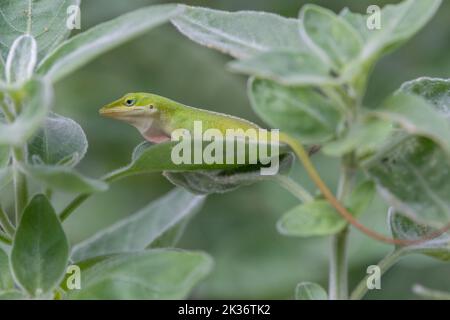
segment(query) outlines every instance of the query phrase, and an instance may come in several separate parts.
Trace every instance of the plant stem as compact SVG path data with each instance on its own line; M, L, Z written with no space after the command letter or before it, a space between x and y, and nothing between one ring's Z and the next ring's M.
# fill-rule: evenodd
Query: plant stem
M347 249L348 228L347 227L336 235L331 236L330 247L329 274L329 300L343 300L348 299L348 282Z
M13 236L15 232L14 226L12 224L8 216L1 206L0 207L0 224L8 235L11 236Z
M16 225L18 225L24 208L28 201L28 191L26 177L20 170L20 163L23 162L25 157L23 149L19 148L13 148L13 171L14 191L16 208L15 212L16 220Z
M26 145L22 147L13 147L12 149L13 159L12 163L13 173L14 197L15 201L15 209L16 225L18 225L24 208L26 206L28 199L28 192L26 176L20 171L20 163L25 161ZM4 100L3 94L0 98L0 107L8 122L10 123L14 121L15 115L19 113L20 107L19 101L15 100L14 105L15 114L13 114Z
M67 219L75 209L77 209L83 202L89 198L92 194L80 194L69 203L62 211L59 215L60 220L63 221ZM124 172L123 168L118 170L114 171L106 175L101 178L104 182L110 183L120 179L120 178L124 177Z
M301 201L304 203L313 201L314 197L302 186L296 182L291 178L289 176L281 175L277 175L273 177L275 178L274 179L277 183L288 191L295 196Z
M5 244L10 245L12 244L12 240L7 235L2 232L0 232L0 242L3 242Z
M11 112L9 108L3 100L2 101L3 97L4 96L0 96L0 107L7 121L8 122L10 123L14 121L14 116L12 112Z
M380 269L380 276L382 275L392 267L405 252L401 249L397 249L392 252L386 256L377 264ZM353 291L350 297L351 300L358 300L362 299L368 290L367 281L371 275L369 274L362 279Z
M366 235L378 241L390 244L396 244L405 245L405 241L386 236L371 229L360 223L344 205L335 196L322 179L315 167L309 158L308 154L301 143L297 139L290 136L285 133L281 132L279 136L281 142L288 144L302 163L305 170L325 198L344 219L353 226Z
M348 299L348 271L347 254L348 226L335 235L331 236L330 247L329 276L329 300L343 300ZM355 172L353 166L353 155L349 155L343 158L343 165L342 165L337 194L337 199L342 202L344 201L346 196L350 193L353 187L355 178Z
M350 111L347 107L347 102L343 100L345 96L339 88L332 87L328 86L324 86L322 89L327 96L331 99L332 99L334 103L333 105L336 106L336 110L343 114L348 115L349 115Z
M85 200L89 198L91 194L81 194L75 198L67 205L65 209L63 209L59 216L60 220L63 221L67 219L73 211L81 205Z

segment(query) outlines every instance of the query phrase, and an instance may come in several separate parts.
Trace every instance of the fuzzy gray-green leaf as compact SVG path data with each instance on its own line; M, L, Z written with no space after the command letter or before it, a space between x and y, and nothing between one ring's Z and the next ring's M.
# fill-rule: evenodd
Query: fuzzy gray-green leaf
M30 163L40 163L49 165L66 164L73 167L83 158L87 150L88 144L87 139L81 126L72 119L54 113L50 113L43 125L28 143L28 157Z
M2 291L9 290L14 288L14 280L10 271L9 260L8 255L0 247L0 292Z
M9 53L6 61L5 72L5 78L8 83L17 83L21 84L28 80L32 77L37 60L37 45L35 40L32 36L28 35L23 35L16 39L12 45L11 49Z
M303 203L293 208L286 213L278 220L277 225L278 230L281 234L289 236L309 237L314 236L322 236L334 234L342 230L348 224L327 201L320 199L314 201ZM345 201L345 204L354 217L358 217L363 214L373 199L375 192L374 184L370 181L364 181L355 188Z
M362 118L354 122L348 130L345 135L336 140L326 143L321 150L327 155L339 157L355 150L357 157L363 157L376 151L385 143L392 133L393 127L390 122L372 117L362 117Z
M8 147L4 146L0 146L0 169L3 168L9 164L10 160L10 150Z
M422 253L440 260L446 261L450 261L450 234L448 231L440 234L438 229L419 223L408 217L393 210L389 214L389 223L392 234L396 239L411 241L415 241L424 239L424 241L412 244L407 246L403 246L401 249L407 253ZM426 238L436 234L435 238L427 239Z
M326 64L333 67L335 70L339 70L359 55L363 47L363 43L362 39L353 26L330 10L312 4L304 5L300 13L300 26L299 31L303 40L318 57Z
M205 197L195 195L178 188L163 197L153 202L130 216L99 232L92 237L82 242L74 247L72 253L72 260L77 261L83 260L97 256L134 251L142 250L148 246L156 239L187 217L196 213L201 207Z
M405 42L425 26L428 21L433 17L441 4L441 0L407 0L397 4L386 5L379 13L381 20L380 26L369 30L366 23L370 19L368 15L362 15L345 10L340 14L344 19L351 24L360 32L361 36L364 40L364 45L360 57L354 61L360 63L364 63L391 51Z
M375 155L367 159L363 164L368 174L375 180L382 195L394 206L409 216L431 225L440 226L447 224L450 219L450 184L447 183L450 176L450 122L434 105L417 96L398 93L381 108L376 110L372 114L385 120L389 120L396 124L399 129Z
M185 147L190 149L191 158L189 162L175 163L172 158L172 150L181 142L175 141L171 141L152 145L151 143L146 142L142 143L136 147L133 153L131 163L127 166L111 173L116 179L127 176L154 172L171 171L183 172L187 171L228 169L235 169L250 164L251 150L255 151L254 155L257 162L265 163L275 156L285 153L285 147L273 148L266 142L242 142L242 146L246 149L245 158L241 164L237 158L237 144L235 140L233 153L234 157L227 164L227 153L226 140L223 141L223 153L222 157L223 161L209 164L204 161L197 163L192 159L196 149L202 151L212 142L190 139L190 146ZM266 148L267 153L265 159L259 159L258 148ZM202 148L196 148L197 145Z
M302 282L297 285L295 293L295 299L298 300L328 300L328 295L326 291L319 285L315 283L309 282Z
M2 0L0 3L0 40L0 50L1 54L5 60L14 40L20 36L26 34L30 34L37 40L39 56L43 56L46 52L63 40L68 36L71 30L67 27L66 23L68 16L67 10L69 6L81 4L79 0L42 0L38 1L24 0Z
M382 107L377 109L371 113L373 116L390 121L398 125L409 134L428 138L434 141L450 156L450 140L447 138L450 137L450 121L438 110L428 103L422 98L416 95L405 94L400 92L387 100Z
M301 204L293 208L283 215L277 224L277 228L280 233L284 235L291 236L309 237L314 236L322 236L337 233L347 224L326 200L316 200L314 201Z
M108 189L108 184L100 180L90 178L86 177L69 167L61 165L50 165L34 164L30 165L24 166L23 170L33 178L47 186L49 188L58 190L63 192L76 193L89 193L105 191Z
M178 30L192 40L202 45L213 48L237 58L248 58L253 55L272 50L281 50L285 49L297 51L305 50L305 48L298 35L298 31L297 20L285 18L272 13L248 11L234 12L229 12L197 7L185 7L184 13L172 19L172 23L176 26Z
M191 192L198 194L202 194L223 193L232 191L242 186L250 185L259 181L274 179L274 175L261 175L261 165L246 165L238 168L226 170L199 170L191 172L185 172L165 171L164 175L169 181L178 186L185 188ZM294 159L293 154L285 154L280 156L278 174L287 174L291 169Z
M25 84L21 89L13 90L12 94L18 95L23 102L22 111L12 123L4 123L0 122L0 145L7 145L20 146L23 144L35 133L45 120L45 118L53 102L53 91L51 85L46 81L42 79L32 79Z
M10 148L6 146L0 146L0 190L9 183L12 179L12 173L11 166L9 166L10 160Z
M5 78L5 62L1 54L0 55L0 83L1 85Z
M13 289L9 290L3 290L5 291L0 290L0 300L20 300L24 299L24 301L27 297L24 294L24 293L16 289Z
M11 182L13 177L12 172L13 171L11 166L3 166L5 167L0 167L0 190L4 188L6 186Z
M25 289L32 297L44 296L50 292L57 285L64 275L67 264L69 252L69 245L61 224L56 215L55 211L46 197L42 195L36 195L30 202L24 211L15 235L14 241L11 253L11 264L15 277L23 289Z
M326 141L332 138L335 134L341 118L340 114L336 109L334 103L320 92L308 87L286 87L271 81L255 79L249 82L248 88L250 100L253 108L258 115L267 123L272 127L280 129L300 137L304 143L317 143Z
M212 259L204 253L177 250L156 249L114 256L103 260L82 272L82 290L72 290L67 293L69 299L153 299L184 299L193 287L210 272L212 265Z
M449 300L450 302L450 292L449 292L433 289L428 288L417 284L413 286L412 291L417 295L427 300Z
M413 94L420 96L427 101L435 106L437 110L447 118L450 116L450 79L444 79L423 77L404 83L400 89L400 92L408 93Z
M450 220L450 186L448 182L450 178L450 168L448 156L438 145L429 139L412 136L402 136L395 139L375 156L363 164L367 172L377 184L379 192L389 203L410 216L424 223L428 223L437 227L447 224Z
M152 28L164 23L178 14L182 11L181 7L171 4L159 5L142 8L101 24L97 25L92 28L69 39L62 43L45 58L39 65L37 71L40 74L44 75L54 82L60 79L74 71L100 55L144 33Z
M329 68L319 59L314 54L307 52L281 51L269 51L258 54L246 59L238 60L234 61L229 64L230 70L263 79L272 80L284 85L295 86L318 85L335 85L338 81L331 76Z

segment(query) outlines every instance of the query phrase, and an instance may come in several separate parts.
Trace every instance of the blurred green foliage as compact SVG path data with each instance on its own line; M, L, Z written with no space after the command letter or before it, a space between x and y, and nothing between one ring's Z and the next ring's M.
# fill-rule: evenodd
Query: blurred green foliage
M127 92L146 91L167 96L187 104L236 115L263 124L252 112L246 96L246 78L227 72L225 65L229 58L195 44L182 36L170 25L165 25L101 57L57 84L55 111L78 121L85 131L90 144L86 158L81 162L81 170L88 175L99 176L128 162L133 149L142 139L137 131L128 125L102 118L98 114L99 107ZM293 298L295 285L301 281L314 281L327 286L328 242L322 238L288 238L277 233L275 223L282 214L296 204L297 200L273 183L265 182L223 195L210 195L204 208L189 224L179 246L185 248L201 249L211 254L216 261L213 273L193 292L194 298ZM419 35L395 53L383 59L371 78L365 103L369 106L375 105L405 81L422 76L449 78L450 65L450 32L449 21L450 1L444 1L439 13ZM128 178L114 185L108 193L95 195L88 201L67 221L67 231L72 244L82 240L100 228L134 212L173 187L159 174ZM428 287L449 291L450 285L450 269L447 265L423 256L408 256L382 278L382 290L369 293L368 298L412 298L411 286L417 282ZM354 286L364 275L368 265L374 264L390 250L389 246L376 243L353 231L350 243L350 284ZM284 0L218 0L214 1L180 1L187 4L226 10L263 10L295 17L304 1ZM82 3L81 14L82 30L136 8L166 1L151 1L89 0ZM363 219L364 223L386 233L387 209L378 198ZM359 0L321 1L313 2L339 12L345 5L356 11L364 12L373 1ZM338 163L332 159L318 156L316 162L323 176L331 186L336 185ZM70 195L56 194L56 207L60 210L69 199ZM305 181L307 177L300 167L295 167L293 178ZM395 1L376 1L381 6Z

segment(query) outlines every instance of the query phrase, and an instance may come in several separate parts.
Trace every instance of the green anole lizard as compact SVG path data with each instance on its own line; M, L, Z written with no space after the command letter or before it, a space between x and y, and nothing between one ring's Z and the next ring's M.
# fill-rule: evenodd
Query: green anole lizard
M173 130L182 129L192 132L194 125L194 121L201 121L203 129L217 129L224 133L228 129L260 129L257 125L246 120L224 114L191 107L154 94L144 93L130 93L117 100L103 107L99 111L101 115L124 121L136 127L145 139L154 143L169 141ZM424 239L409 241L387 237L372 230L361 224L334 195L323 181L311 161L308 154L300 142L286 133L279 132L279 141L290 146L302 163L308 174L327 200L344 219L365 234L375 239L386 243L403 245L416 243Z

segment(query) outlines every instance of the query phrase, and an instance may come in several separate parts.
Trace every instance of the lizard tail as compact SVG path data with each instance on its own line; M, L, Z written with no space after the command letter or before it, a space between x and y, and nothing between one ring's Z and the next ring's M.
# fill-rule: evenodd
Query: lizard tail
M430 235L423 238L412 240L406 240L398 239L386 236L371 229L360 223L343 205L334 195L323 181L310 159L308 153L300 142L296 139L284 133L280 133L279 137L281 142L285 143L290 146L302 163L309 176L327 200L344 219L360 231L370 237L374 239L385 243L397 245L410 245L420 243L434 238L449 230L450 229L450 225Z

